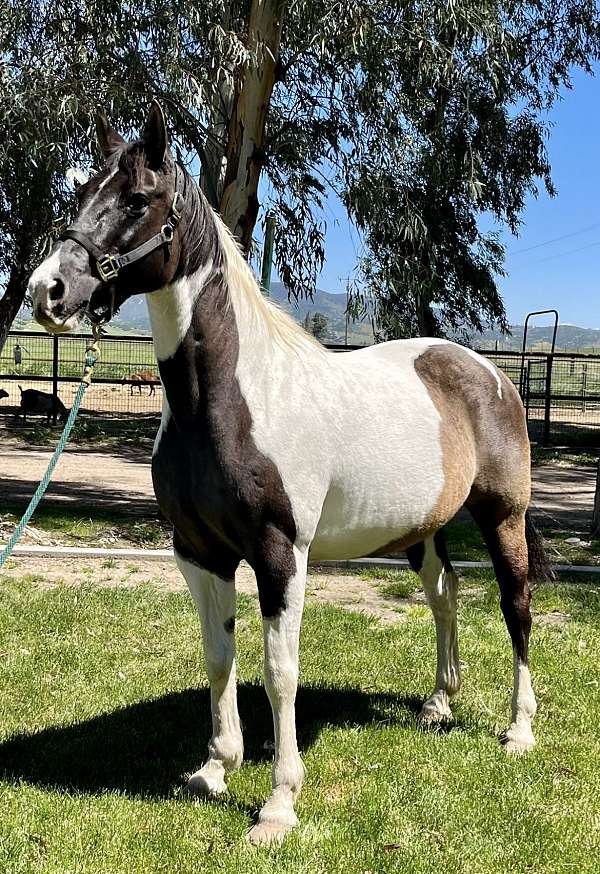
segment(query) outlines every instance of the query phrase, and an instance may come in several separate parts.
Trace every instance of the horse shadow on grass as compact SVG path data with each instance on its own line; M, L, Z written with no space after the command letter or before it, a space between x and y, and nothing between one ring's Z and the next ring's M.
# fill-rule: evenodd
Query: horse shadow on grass
M188 689L130 705L72 725L51 727L36 733L15 735L0 744L0 779L70 792L93 794L114 790L133 796L171 798L175 787L183 783L183 775L200 766L211 730L209 689ZM301 686L297 698L297 730L300 751L309 749L323 728L329 726L376 726L397 725L416 728L415 718L422 703L420 699L383 693L370 693L350 687ZM270 706L262 685L245 683L238 688L239 708L244 730L245 760L253 762L269 761L273 753L264 746L273 735Z

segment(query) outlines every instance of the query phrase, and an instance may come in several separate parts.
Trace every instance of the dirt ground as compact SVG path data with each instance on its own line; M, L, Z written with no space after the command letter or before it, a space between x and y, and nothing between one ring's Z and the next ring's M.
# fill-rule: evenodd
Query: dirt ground
M186 585L173 559L164 561L150 560L129 561L108 559L103 561L96 559L85 560L60 557L53 558L28 556L10 560L1 572L4 577L24 579L32 585L48 588L67 586L75 587L91 585L109 588L124 587L133 588L148 583L165 591L186 592ZM315 566L309 568L306 593L308 603L331 604L353 612L369 616L383 625L407 622L413 610L427 609L424 593L420 590L405 598L384 594L376 580L363 579L350 573L342 574L335 570ZM254 597L259 611L255 576L251 568L243 561L236 575L236 592ZM571 618L568 614L556 612L534 615L534 619L537 625L566 625ZM462 585L460 591L460 596L471 596L482 592L480 587Z
M124 385L111 383L92 382L86 391L81 410L84 415L89 410L95 417L119 413L127 413L147 415L159 415L162 405L162 387L158 383L151 395L149 386L141 386L141 391L135 385L132 392L129 384ZM19 384L23 389L34 388L43 392L52 392L51 382L24 377L17 380L4 380L1 385L9 394L8 398L2 399L0 412L6 412L9 417L16 412L20 405L20 397ZM58 395L66 407L70 408L80 383L60 381ZM44 422L43 417L33 416L27 420L31 425Z

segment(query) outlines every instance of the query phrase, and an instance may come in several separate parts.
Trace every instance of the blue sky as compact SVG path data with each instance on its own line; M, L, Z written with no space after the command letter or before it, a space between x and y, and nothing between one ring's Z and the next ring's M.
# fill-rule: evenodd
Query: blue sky
M600 329L600 67L594 78L577 72L573 78L573 90L564 92L562 100L556 104L549 117L553 125L548 144L553 178L558 194L552 199L542 190L537 199L530 198L523 216L523 224L518 239L506 234L508 276L499 282L511 324L522 323L528 311L554 307L559 310L561 322ZM327 261L318 283L319 287L329 292L344 292L346 276L351 272L362 246L358 234L348 223L341 205L330 199L325 216L328 226L326 245ZM545 324L540 318L535 324Z

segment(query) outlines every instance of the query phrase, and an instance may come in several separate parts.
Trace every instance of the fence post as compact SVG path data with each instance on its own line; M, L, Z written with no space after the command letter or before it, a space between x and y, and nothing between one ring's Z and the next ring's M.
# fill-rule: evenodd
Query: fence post
M52 375L52 392L54 399L54 405L52 417L53 424L56 425L58 408L58 404L56 402L58 398L58 375L59 353L59 338L58 334L53 334L53 352Z
M265 236L263 254L261 278L261 285L264 294L269 295L270 291L273 254L273 246L275 226L275 215L269 213L266 220Z
M550 441L551 407L551 386L553 359L555 357L551 353L547 355L545 388L545 402L544 425L543 438L542 442L544 446L548 446Z
M582 390L581 388L582 396L582 411L586 413L586 405L587 383L587 362L584 362L582 366Z

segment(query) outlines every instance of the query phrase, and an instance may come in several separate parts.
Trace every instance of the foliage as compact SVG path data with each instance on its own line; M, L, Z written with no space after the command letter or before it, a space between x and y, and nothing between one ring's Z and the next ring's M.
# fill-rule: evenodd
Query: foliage
M560 87L570 87L569 72L574 64L589 72L592 61L600 56L600 21L596 3L577 0L507 4L503 2L444 4L427 0L389 12L374 48L373 64L387 83L386 93L367 117L364 136L347 160L345 203L365 236L368 248L354 289L353 306L355 313L373 307L382 337L452 333L476 329L495 322L505 327L505 313L495 280L503 271L504 250L496 233L481 230L481 218L485 214L516 233L527 194L537 193L540 182L550 194L554 194L545 142L549 130L543 113L558 98Z
M324 340L328 335L329 331L328 320L321 312L315 312L312 318L312 334L319 340Z
M321 341L327 339L329 335L329 323L327 317L317 310L314 314L307 312L302 322L302 325L307 332L312 334L316 338Z
M324 258L323 202L333 187L364 234L367 251L354 297L355 311L374 305L384 335L475 326L505 317L494 279L503 265L503 250L495 236L480 232L476 221L484 211L516 231L525 196L540 183L552 191L544 140L546 128L539 115L552 103L574 64L586 69L598 54L598 15L596 0L544 0L511 5L497 0L443 4L430 0L392 5L382 0L302 0L290 4L280 0L209 0L202 4L172 0L168 14L158 0L121 4L113 0L91 5L83 0L0 0L0 116L4 134L0 147L0 269L22 296L29 267L38 259L56 217L71 209L65 171L72 165L90 165L95 107L101 104L124 135L138 131L151 94L164 103L176 152L192 170L202 167L201 184L212 205L222 210L248 250L261 205L278 215L275 250L278 273L293 296L310 296Z

